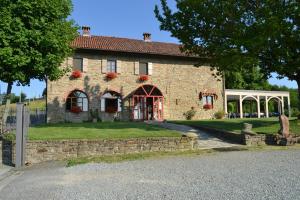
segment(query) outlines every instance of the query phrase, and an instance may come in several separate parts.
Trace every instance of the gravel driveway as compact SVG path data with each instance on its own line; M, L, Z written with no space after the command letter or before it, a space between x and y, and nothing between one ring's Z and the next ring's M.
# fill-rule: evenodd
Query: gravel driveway
M112 164L92 164L80 165L68 168L52 163L46 165L25 170L21 175L17 176L6 185L0 192L0 199L7 200L20 199L24 200L73 199L81 200L86 199L126 199L130 200L141 199L157 200L162 199L235 199L239 200L256 199L291 199L293 200L300 199L300 150L288 150L284 151L262 151L240 152L230 152L207 155L187 157L174 157L127 162Z

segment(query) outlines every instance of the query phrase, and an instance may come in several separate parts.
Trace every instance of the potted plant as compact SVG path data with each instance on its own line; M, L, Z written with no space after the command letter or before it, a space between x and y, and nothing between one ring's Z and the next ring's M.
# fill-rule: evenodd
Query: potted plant
M139 80L142 82L149 80L149 76L147 75L140 75Z
M78 113L82 112L81 108L78 106L73 106L70 110L70 112L77 114L80 114Z
M75 70L74 72L73 70L71 77L74 79L80 78L82 75L81 71L77 70Z
M108 72L106 75L107 80L111 80L117 78L117 73L113 72Z
M206 110L209 110L213 108L214 107L210 104L206 104L202 107Z

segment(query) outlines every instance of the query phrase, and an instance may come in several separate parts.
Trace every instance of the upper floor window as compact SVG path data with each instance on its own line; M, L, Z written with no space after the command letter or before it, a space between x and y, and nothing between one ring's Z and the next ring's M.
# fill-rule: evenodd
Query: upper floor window
M140 62L139 65L139 75L148 75L148 63Z
M116 60L107 60L107 72L112 72L117 73L117 69Z
M203 105L211 105L213 108L213 96L203 96L202 100L203 98Z
M73 58L73 70L75 71L76 70L83 71L83 59L81 58Z

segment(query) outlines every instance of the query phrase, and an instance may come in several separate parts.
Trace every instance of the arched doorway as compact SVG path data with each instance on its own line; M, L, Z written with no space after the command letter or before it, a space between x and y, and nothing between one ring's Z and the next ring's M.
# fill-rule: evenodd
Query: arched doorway
M130 101L132 116L131 116L133 120L163 120L163 110L164 98L160 90L156 87L152 85L143 85L134 91Z

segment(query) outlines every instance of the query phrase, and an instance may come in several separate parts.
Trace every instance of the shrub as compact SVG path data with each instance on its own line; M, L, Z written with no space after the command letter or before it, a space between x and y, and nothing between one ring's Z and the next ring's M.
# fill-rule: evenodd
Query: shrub
M113 72L110 72L106 74L106 78L109 80L111 80L117 78L117 73Z
M192 107L191 110L188 111L183 114L186 118L188 120L190 120L195 116L196 112L194 109L194 107Z
M16 135L13 133L7 133L3 134L3 139L8 141L12 141L16 140Z
M225 112L223 111L219 111L215 113L216 120L217 119L223 119L225 116Z
M71 77L75 79L80 78L82 75L81 71L77 70L75 70L74 72L73 70Z

